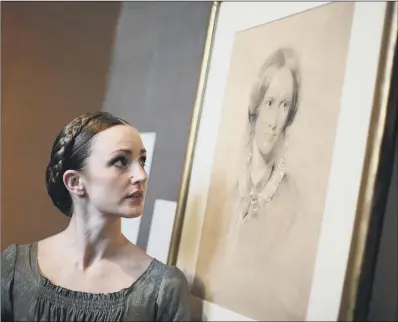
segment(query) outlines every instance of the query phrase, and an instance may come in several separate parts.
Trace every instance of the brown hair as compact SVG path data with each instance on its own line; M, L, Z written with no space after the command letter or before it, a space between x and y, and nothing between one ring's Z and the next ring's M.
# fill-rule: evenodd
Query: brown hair
M51 198L54 205L63 213L68 216L72 216L73 208L72 199L63 181L63 175L68 170L81 170L84 168L86 161L90 154L90 149L92 138L97 134L107 129L116 125L125 125L129 123L106 112L97 112L95 113L86 113L76 118L66 125L63 130L59 133L54 142L52 149L49 163L46 169L46 185L48 193Z

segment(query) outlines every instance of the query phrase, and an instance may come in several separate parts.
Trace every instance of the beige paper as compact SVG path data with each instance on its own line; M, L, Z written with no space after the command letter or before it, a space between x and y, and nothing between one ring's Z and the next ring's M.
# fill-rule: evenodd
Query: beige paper
M317 250L317 245L327 189L343 85L354 6L354 2L337 2L238 33L235 38L216 150L196 272L198 282L193 292L202 298L252 319L266 321L286 320L297 321L305 319Z

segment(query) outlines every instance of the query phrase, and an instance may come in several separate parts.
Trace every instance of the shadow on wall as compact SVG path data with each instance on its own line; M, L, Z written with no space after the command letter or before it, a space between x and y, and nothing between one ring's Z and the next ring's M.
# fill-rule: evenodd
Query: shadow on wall
M191 320L194 321L207 321L207 317L204 315L203 308L203 301L199 299L203 299L205 295L205 287L201 280L199 278L195 277L191 287L191 297L190 301L191 311Z
M397 234L398 214L398 203L397 199L398 191L398 136L396 136L395 142L395 151L393 172L390 184L383 225L380 238L380 242L375 269L375 275L373 283L372 294L367 321L398 321L398 291L396 286L398 281L398 267L397 244L398 238Z
M1 176L1 250L11 243L28 243L58 232L66 226L68 219L55 208L47 194L45 186L45 170L53 141L65 124L83 112L101 110L105 95L108 71L119 12L120 2L1 2L2 25L1 62L2 109L1 128L2 145Z
M143 215L141 222L137 244L143 249L147 248L156 199L177 201L180 184L181 172L183 168L189 132L206 35L212 2L192 1L132 1L123 2L114 49L107 93L104 109L127 120L141 132L156 132L156 148L154 152Z

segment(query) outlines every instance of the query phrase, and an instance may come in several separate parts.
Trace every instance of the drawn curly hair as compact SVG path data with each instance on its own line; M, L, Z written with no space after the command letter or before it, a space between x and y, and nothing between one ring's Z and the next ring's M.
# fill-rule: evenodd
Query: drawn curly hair
M94 113L86 113L74 119L68 124L64 128L57 136L52 147L49 164L46 169L46 183L47 191L52 200L53 204L64 214L70 217L73 212L73 208L72 199L63 181L63 175L68 170L81 170L84 168L86 161L90 154L90 145L92 140L95 135L107 129L116 125L125 125L130 124L124 120L114 116L106 112L96 112Z

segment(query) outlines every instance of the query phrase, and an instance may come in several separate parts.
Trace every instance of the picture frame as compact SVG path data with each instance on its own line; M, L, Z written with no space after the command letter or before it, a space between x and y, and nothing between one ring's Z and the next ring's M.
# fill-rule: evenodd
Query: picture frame
M397 36L397 7L395 2L354 2L342 91L331 162L314 267L305 319L311 321L353 320L358 288L371 219L372 205L375 197L375 188L384 132L386 128L388 101ZM287 3L269 2L214 2L208 29L193 115L168 259L168 264L177 266L184 272L190 284L198 283L196 270L201 240L206 237L203 229L213 167L226 90L230 75L231 62L236 33L316 10L324 6L334 5L332 2L315 3L307 2ZM199 297L197 291L193 298L195 310L199 307L200 320L254 320L248 316ZM354 119L357 126L351 127Z

